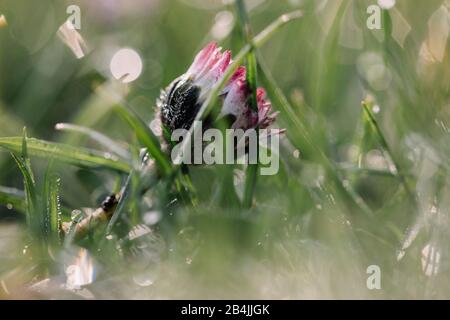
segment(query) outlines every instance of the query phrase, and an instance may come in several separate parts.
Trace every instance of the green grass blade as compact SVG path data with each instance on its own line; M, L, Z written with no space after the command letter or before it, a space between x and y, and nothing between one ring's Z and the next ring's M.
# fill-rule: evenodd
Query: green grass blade
M45 141L32 138L27 138L27 151L29 155L49 159L49 158L61 161L82 167L93 168L105 168L125 172L130 172L130 165L124 161L120 160L116 157L100 151L85 148L75 147L64 144ZM5 137L0 139L0 147L4 148L14 153L21 152L22 144L22 137Z
M120 157L126 160L130 160L131 158L130 154L127 149L123 147L107 136L97 131L90 128L78 125L67 123L59 123L55 126L55 130L76 132L87 136L98 143L103 146L108 150Z
M252 42L252 36L251 29L245 4L243 0L236 0L236 5L243 36L247 45L249 45L251 48L246 57L246 78L251 92L250 99L250 107L254 112L258 112L257 97L257 63L255 51ZM258 160L256 164L249 164L247 168L244 191L243 204L245 208L250 208L252 204L254 191L256 186L258 167ZM259 142L257 145L257 160L259 153Z
M36 190L34 180L32 174L23 160L19 157L12 153L11 155L15 161L18 167L22 174L25 192L26 210L26 218L28 226L32 229L35 225L33 220L37 203Z
M371 111L372 106L372 102L366 100L362 102L362 106L366 117L370 124L373 130L376 134L381 145L391 159L396 171L405 190L412 203L417 204L416 198L412 189L409 185L401 168L398 161L395 156L388 144L380 127Z
M124 186L122 190L120 198L116 208L106 228L105 232L105 236L103 240L107 237L106 236L110 234L115 224L125 209L128 202L131 190L132 184L132 182L131 184L133 178L134 172L132 171L128 176Z
M298 134L297 139L291 139L291 141L296 141L303 154L307 154L310 158L318 161L323 165L334 184L337 192L340 194L350 209L358 208L368 216L372 216L373 214L367 205L359 198L354 197L355 192L349 192L348 187L344 186L341 176L334 162L328 158L322 150L315 145L311 136L308 130L301 120L268 71L263 64L259 63L259 72L260 78L271 99L273 105L279 109L281 117L284 117L284 120L293 127ZM286 134L290 135L289 129Z
M23 130L22 143L21 156L23 161L27 168L27 169L30 174L33 181L34 183L34 177L33 173L31 169L31 162L28 155L27 139L27 134L26 127L24 127Z
M35 222L37 206L37 199L36 186L33 172L31 168L31 162L28 156L27 135L26 129L24 126L21 147L21 159L14 154L13 157L17 164L23 176L24 184L24 188L26 192L27 214L27 219L28 225L32 228L40 225Z
M60 178L56 175L52 173L51 169L51 165L49 165L45 179L46 208L46 213L47 215L45 219L46 230L50 239L60 242L61 238L60 230L61 216L61 209L59 192L60 184Z
M244 208L250 208L252 205L253 201L253 197L254 191L256 187L258 167L258 164L249 164L246 171L245 185L244 187L243 204Z
M121 106L117 106L116 110L121 117L126 120L129 125L134 129L139 140L147 149L150 155L154 158L157 165L163 175L166 176L170 174L171 170L171 164L168 158L162 151L157 137L153 133L149 127L145 123L135 112L130 109Z
M324 158L325 156L321 150L315 145L314 140L311 136L308 130L302 121L299 116L276 83L266 66L260 61L258 62L259 72L259 78L267 92L272 102L273 106L277 108L280 112L279 117L283 118L287 124L291 124L297 134L299 139L291 139L294 141L299 141L299 145L301 146L302 154L307 155L311 158ZM289 129L287 134L290 134Z
M243 36L247 45L249 45L251 49L246 56L246 76L249 87L251 92L250 101L250 105L253 111L258 111L256 89L257 91L257 62L255 50L252 39L252 33L246 8L243 0L236 0L236 5Z
M359 166L356 166L352 164L341 164L340 166L339 164L339 169L344 172L359 176L373 176L386 177L394 179L398 179L399 178L397 174L391 172L391 171L380 169L374 169L362 167L358 165Z
M12 208L20 212L26 212L25 193L21 190L13 188L2 186L0 186L0 204L2 204Z
M78 214L73 217L68 231L64 238L64 240L63 244L64 248L69 248L73 241L75 237L76 233L76 227L79 222L83 220L83 215L80 211Z

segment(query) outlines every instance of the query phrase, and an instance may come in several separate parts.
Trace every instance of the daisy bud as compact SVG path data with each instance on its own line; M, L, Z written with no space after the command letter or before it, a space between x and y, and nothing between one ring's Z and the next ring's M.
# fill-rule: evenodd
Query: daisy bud
M189 129L193 122L200 108L206 99L213 86L220 80L232 61L230 51L223 51L213 41L199 52L187 72L176 79L162 92L157 104L161 123L167 128L170 133L177 129ZM258 111L252 111L250 104L250 97L251 93L246 78L246 68L242 65L235 72L221 93L222 105L219 115L223 117L227 116L233 119L231 128L235 129L266 128L275 121L276 114L271 112L271 104L262 88L257 88L257 97Z

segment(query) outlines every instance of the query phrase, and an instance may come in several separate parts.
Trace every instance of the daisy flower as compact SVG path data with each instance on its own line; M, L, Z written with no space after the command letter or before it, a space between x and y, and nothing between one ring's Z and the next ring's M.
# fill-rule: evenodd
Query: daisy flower
M157 116L162 124L170 133L177 129L189 129L193 122L198 112L214 85L220 80L232 61L231 51L224 51L213 42L202 49L196 56L192 64L186 72L171 83L161 94L157 104ZM245 66L240 66L235 72L220 94L221 102L221 109L218 116L231 118L231 128L247 130L253 128L266 128L274 122L277 114L271 112L271 105L263 88L257 88L257 97L258 111L251 110L250 101L251 92L246 77L246 70Z

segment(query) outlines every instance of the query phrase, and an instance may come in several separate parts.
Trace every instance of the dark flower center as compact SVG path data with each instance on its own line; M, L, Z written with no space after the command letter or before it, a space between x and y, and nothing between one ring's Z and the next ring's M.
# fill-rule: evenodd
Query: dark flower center
M200 93L200 88L194 85L192 80L180 78L174 81L161 95L159 104L161 109L161 120L164 126L168 129L170 133L177 129L189 129L191 126L201 106L201 104L197 101Z

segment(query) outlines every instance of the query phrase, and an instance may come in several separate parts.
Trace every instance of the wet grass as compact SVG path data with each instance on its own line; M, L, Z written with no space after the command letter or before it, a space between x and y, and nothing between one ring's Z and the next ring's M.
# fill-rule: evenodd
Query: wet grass
M105 18L102 11L82 2L83 26L80 32L94 50L78 61L54 34L65 18L65 6L44 0L50 11L38 12L49 23L40 27L45 39L27 37L35 26L31 20L20 24L17 17L27 16L32 8L7 0L0 7L9 24L0 28L0 148L0 226L0 297L65 298L359 298L449 298L449 152L449 8L445 1L412 2L398 0L394 9L382 11L382 30L369 30L366 25L368 1L338 1L320 6L317 2L239 1L206 9L181 1L164 1L146 10L117 12ZM217 107L217 95L238 66L245 63L253 107L257 86L264 87L278 115L276 126L287 129L279 148L280 172L273 176L260 176L256 166L174 166L150 127L159 90L185 71L196 51L210 39L233 51L234 62L201 107L196 119L203 120ZM140 78L128 85L109 79L102 54L111 42L117 46L132 46L140 52L145 68ZM381 290L369 290L367 267L377 265L381 272ZM73 278L85 284L82 291L74 287ZM85 220L89 214L97 214L97 220Z

